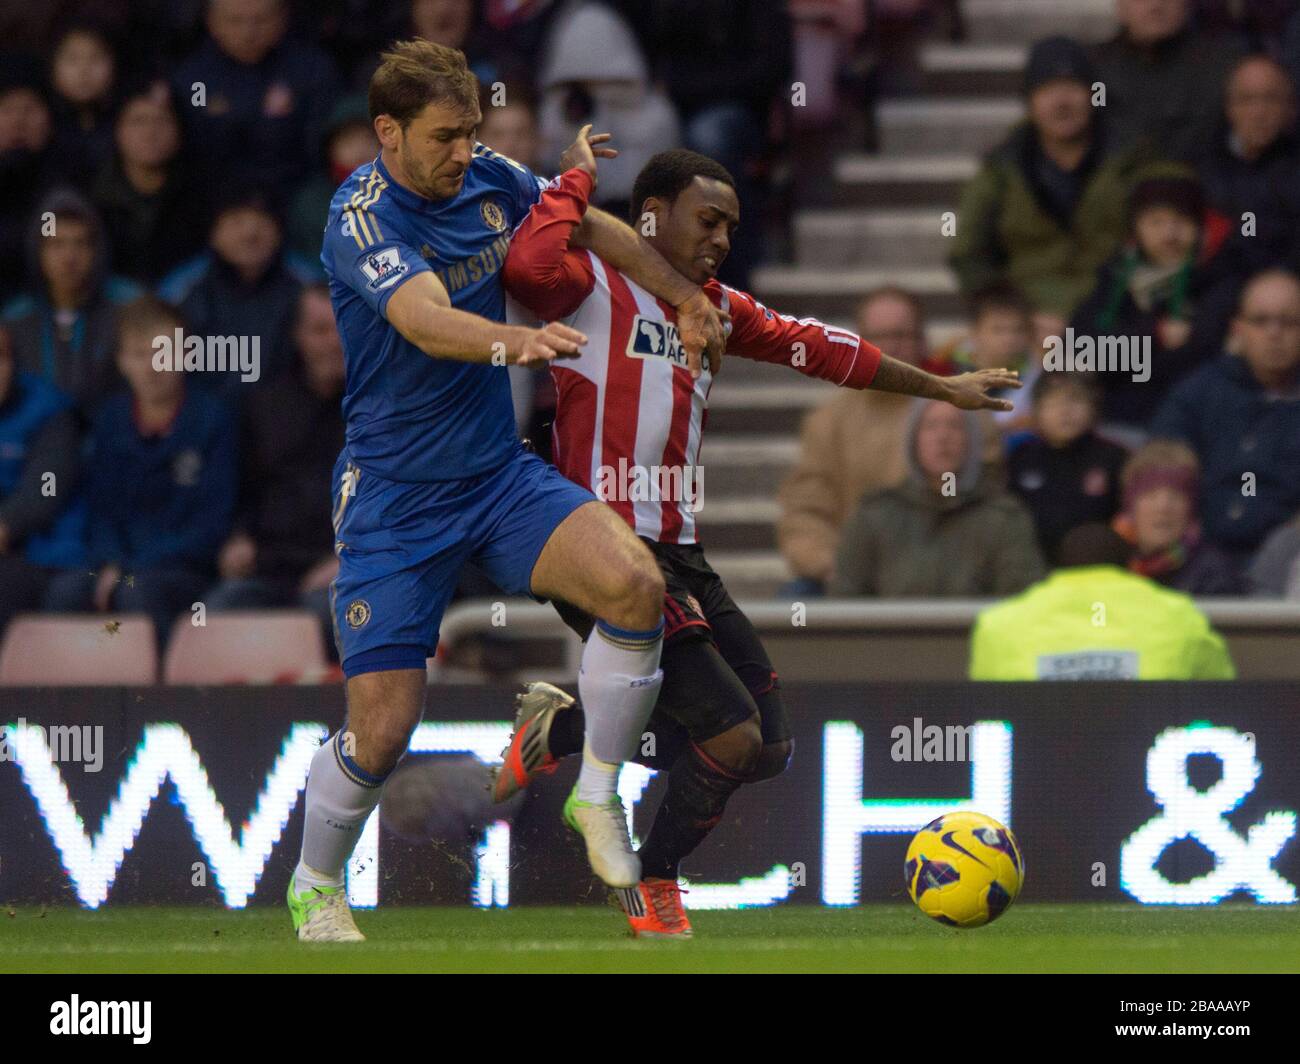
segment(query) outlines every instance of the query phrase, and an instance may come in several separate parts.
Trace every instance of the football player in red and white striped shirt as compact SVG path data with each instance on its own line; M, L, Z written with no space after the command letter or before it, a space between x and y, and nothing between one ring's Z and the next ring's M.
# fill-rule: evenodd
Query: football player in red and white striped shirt
M652 767L670 766L668 789L640 855L643 875L639 887L618 892L635 934L674 938L691 934L678 889L678 864L708 835L737 786L776 776L786 767L792 746L774 670L755 631L705 559L695 531L703 479L699 459L712 373L708 366L691 364L678 338L675 311L598 257L569 243L595 186L595 158L583 158L554 181L513 236L505 268L506 290L532 314L549 321L561 321L589 337L578 358L551 364L557 392L553 458L560 471L613 506L655 553L666 581L663 683L650 728L656 739ZM858 389L869 387L946 400L966 409L1010 409L1010 403L987 395L988 390L1019 386L1015 372L993 369L944 379L890 358L852 332L776 313L746 294L715 281L740 215L733 179L719 163L693 152L677 149L653 156L637 178L633 197L634 225L675 269L702 286L711 300L731 316L726 355L788 365L802 373ZM502 801L583 745L583 715L569 696L547 684L530 684L521 699L515 732L496 780L495 797ZM558 602L561 616L585 638L593 620Z

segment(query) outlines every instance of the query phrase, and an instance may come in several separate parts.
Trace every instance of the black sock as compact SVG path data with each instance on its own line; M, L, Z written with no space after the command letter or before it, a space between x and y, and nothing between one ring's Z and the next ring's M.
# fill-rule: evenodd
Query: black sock
M548 734L548 750L554 758L561 759L571 754L579 753L583 750L585 730L585 716L582 709L578 704L568 709L558 711L555 715Z
M653 754L644 753L644 744L639 750L633 761L659 771L666 771L682 757L690 742L684 729L669 722L657 723L657 718L652 718L651 726L655 741ZM548 750L554 758L559 759L582 752L585 738L585 716L581 706L576 705L570 709L558 711L552 723L548 736Z
M692 853L719 821L729 797L744 781L744 777L729 771L691 744L670 771L668 787L647 839L639 851L643 878L677 879L680 861Z

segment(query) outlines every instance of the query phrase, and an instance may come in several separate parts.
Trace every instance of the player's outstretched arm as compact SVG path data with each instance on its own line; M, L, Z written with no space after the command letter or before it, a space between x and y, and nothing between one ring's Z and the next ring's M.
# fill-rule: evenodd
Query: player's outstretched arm
M506 325L454 308L444 287L434 274L426 271L413 276L397 289L388 300L385 313L389 322L409 341L431 357L503 365L529 365L561 358L576 358L587 339L583 333L558 323L552 323L538 329Z
M874 390L884 391L942 400L962 409L974 410L983 409L1010 411L1014 405L1008 400L995 398L987 394L990 390L1022 387L1018 372L1005 369L985 369L950 377L941 377L883 354L870 387Z

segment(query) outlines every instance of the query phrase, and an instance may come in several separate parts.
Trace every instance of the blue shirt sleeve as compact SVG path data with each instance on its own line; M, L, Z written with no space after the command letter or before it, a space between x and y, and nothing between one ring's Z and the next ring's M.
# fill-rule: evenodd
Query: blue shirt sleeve
M548 187L548 183L521 164L511 163L519 169L511 171L517 187L516 217L512 221L512 228L522 223L528 215L531 209L540 199L543 191Z
M352 288L378 315L385 317L386 304L395 290L412 277L431 268L418 251L399 240L384 238L373 217L366 212L348 210L342 213L328 225L325 236L323 257L329 276Z
M511 231L524 221L532 207L540 200L542 192L548 187L547 181L537 176L526 166L481 144L476 145L475 152L497 164L502 176L495 179L503 182L508 193L511 213L508 224Z

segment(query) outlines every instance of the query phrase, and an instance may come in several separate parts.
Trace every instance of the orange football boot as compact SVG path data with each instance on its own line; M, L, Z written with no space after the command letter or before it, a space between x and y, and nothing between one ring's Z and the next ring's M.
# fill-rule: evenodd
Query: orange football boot
M525 692L516 696L517 711L514 730L510 742L502 753L502 764L496 768L492 788L493 802L501 803L527 787L536 776L554 772L559 762L550 754L548 746L549 733L556 713L572 707L576 700L558 688L546 682L529 682L524 685Z
M641 938L681 939L692 938L693 932L681 899L682 892L676 880L648 878L642 880L636 887L619 889L615 891L628 918L634 936Z

